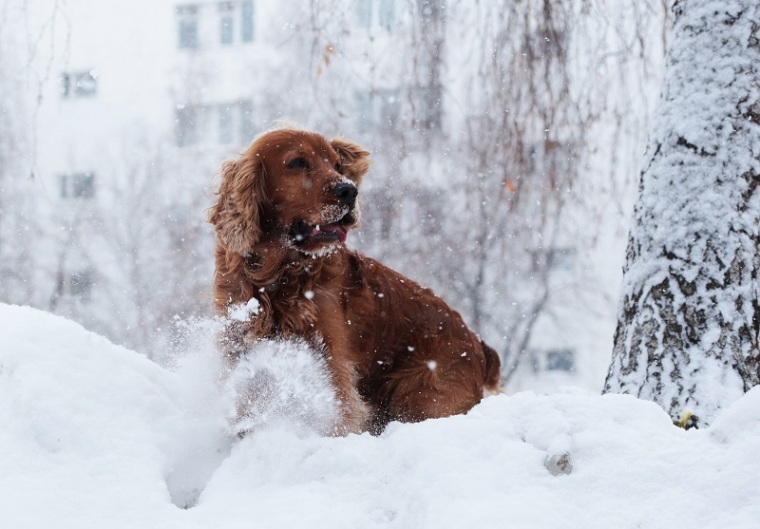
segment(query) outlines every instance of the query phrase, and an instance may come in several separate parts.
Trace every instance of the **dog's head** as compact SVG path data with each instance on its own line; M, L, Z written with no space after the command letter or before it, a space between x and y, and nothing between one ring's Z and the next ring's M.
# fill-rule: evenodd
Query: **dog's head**
M358 225L359 213L357 201L358 187L369 166L367 151L350 141L339 139L328 141L320 135L309 131L288 128L267 132L255 139L247 151L238 158L223 165L221 182L216 203L209 209L208 220L215 228L219 242L240 255L250 254L260 240L278 240L307 254L316 254L345 242L348 231Z

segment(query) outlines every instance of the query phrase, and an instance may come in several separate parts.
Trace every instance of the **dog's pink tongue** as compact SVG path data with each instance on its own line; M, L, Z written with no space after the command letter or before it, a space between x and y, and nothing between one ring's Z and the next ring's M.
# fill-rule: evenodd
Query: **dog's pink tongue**
M347 229L339 224L331 224L323 227L323 231L328 231L336 234L338 237L340 243L343 244L347 241Z
M345 243L347 239L347 235L348 231L345 227L337 223L332 224L321 225L318 229L322 232L327 232L335 234L337 236L340 243ZM315 229L312 234L313 235L319 232Z
M338 234L339 240L341 244L345 244L347 237L348 230L343 227L344 226L339 226L338 229Z

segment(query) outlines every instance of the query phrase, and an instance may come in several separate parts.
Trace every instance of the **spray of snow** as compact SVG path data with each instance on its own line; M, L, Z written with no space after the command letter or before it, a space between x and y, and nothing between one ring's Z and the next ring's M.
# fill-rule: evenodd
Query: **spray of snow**
M231 370L223 361L216 343L216 337L230 321L244 321L258 311L258 301L253 300L230 309L228 318L195 319L175 322L178 331L171 349L164 352L161 363L177 376L175 386L183 417L176 425L177 434L169 451L167 486L173 503L183 508L193 507L220 464L228 457L235 438L243 434L255 432L260 433L268 429L283 429L301 436L313 434L323 435L331 433L338 416L338 405L324 360L320 353L303 342L265 341L256 342Z
M333 432L338 416L339 406L327 365L321 353L302 341L264 341L256 342L240 360L230 373L225 386L225 394L228 404L227 414L230 424L231 433L241 435L276 426L294 429L302 434L316 433L322 436Z
M220 390L224 367L214 339L223 328L224 320L219 318L209 319L196 319L176 322L177 334L173 345L164 355L164 363L170 371L177 374L175 387L184 418L178 426L174 444L169 452L168 472L166 478L168 490L173 503L183 509L194 506L209 480L222 461L229 455L232 442L227 433L227 424L224 419L225 403Z
M260 302L255 298L251 298L247 303L243 303L231 306L228 312L229 320L245 322L250 320L250 318L258 313L260 309Z

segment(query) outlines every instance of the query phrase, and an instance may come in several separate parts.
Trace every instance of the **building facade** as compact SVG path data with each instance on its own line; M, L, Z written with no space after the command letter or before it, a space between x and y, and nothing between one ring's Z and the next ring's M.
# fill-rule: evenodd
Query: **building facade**
M370 0L277 2L272 0L190 1L163 0L36 2L24 8L9 0L8 24L22 22L34 31L16 35L15 50L33 41L36 47L26 58L30 168L39 212L35 249L44 264L30 273L40 292L26 302L66 315L105 335L154 356L177 318L209 314L213 237L202 212L213 200L214 179L223 160L244 149L254 136L281 119L360 140L373 151L375 163L364 190L364 228L354 240L359 247L441 293L503 356L510 373L508 388L550 390L565 383L600 388L609 356L626 217L620 210L606 226L593 225L603 209L586 212L587 202L573 198L604 189L610 171L588 154L599 148L599 141L576 137L568 117L552 113L563 124L552 130L530 108L558 108L551 91L519 93L521 71L551 70L575 49L570 27L518 26L523 32L512 39L503 36L498 24L508 27L517 11L496 22L467 2ZM478 56L484 45L513 70ZM560 71L578 67L563 61ZM552 72L548 84L564 77ZM494 113L497 104L511 107Z

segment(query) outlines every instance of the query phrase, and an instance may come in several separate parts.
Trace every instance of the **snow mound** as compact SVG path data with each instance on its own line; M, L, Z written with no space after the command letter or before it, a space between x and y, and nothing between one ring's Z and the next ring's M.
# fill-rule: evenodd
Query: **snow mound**
M488 398L467 415L415 424L391 424L382 436L352 435L342 438L322 437L279 420L257 426L256 432L239 441L228 440L226 413L230 405L219 382L220 367L208 335L193 341L172 369L162 368L136 353L114 345L70 322L33 309L0 305L0 527L80 529L85 528L382 527L405 528L479 527L579 528L640 527L755 528L760 517L757 477L760 472L760 389L753 389L720 415L709 429L684 431L672 426L666 413L656 405L620 395L600 396L574 390L546 397L528 393ZM285 364L295 356L309 364L304 348L285 346L275 354ZM260 358L230 380L259 373ZM309 390L293 398L300 403Z
M0 305L0 453L0 527L65 527L107 525L110 518L130 518L135 525L148 527L156 515L166 516L173 510L165 481L169 469L171 448L178 443L174 437L181 423L182 408L174 390L176 375L162 369L142 356L115 345L72 322L28 308Z

